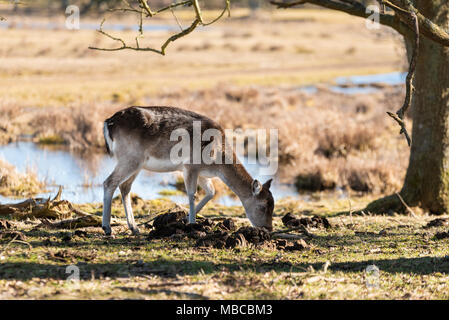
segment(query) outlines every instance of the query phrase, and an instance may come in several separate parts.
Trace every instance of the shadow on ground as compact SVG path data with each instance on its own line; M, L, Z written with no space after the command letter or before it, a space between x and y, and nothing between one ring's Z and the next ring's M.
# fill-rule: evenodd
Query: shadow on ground
M179 275L195 275L201 273L209 274L221 270L226 270L230 272L238 270L249 270L259 272L277 271L292 272L302 272L311 265L302 263L297 264L269 262L259 263L216 263L204 261L186 260L179 261L157 260L145 263L128 260L120 263L78 263L77 265L80 269L80 279L87 280L109 277L114 278L118 277L122 278L147 275L156 275L170 278ZM354 272L362 271L369 265L374 264L383 272L394 273L429 274L437 272L445 273L449 272L449 257L419 257L419 258L375 259L353 262L342 262L334 263L328 268L333 271ZM68 265L60 265L30 262L26 263L3 263L0 268L0 279L8 279L27 280L32 278L59 279L66 279L71 274L65 272ZM310 264L317 270L323 268L323 263Z

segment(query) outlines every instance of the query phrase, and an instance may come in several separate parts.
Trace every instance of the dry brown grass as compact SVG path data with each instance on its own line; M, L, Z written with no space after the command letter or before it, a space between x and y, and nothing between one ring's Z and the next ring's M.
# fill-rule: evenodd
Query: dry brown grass
M385 115L385 110L393 110L401 102L402 92L396 88L385 88L377 94L348 96L332 92L321 87L316 94L308 94L300 91L295 87L280 87L276 88L259 86L241 87L224 85L213 89L167 91L148 99L147 105L161 105L176 106L192 110L206 115L216 120L225 128L234 129L275 128L279 129L279 151L282 179L287 182L295 181L300 190L316 191L340 187L362 192L382 193L397 190L404 175L409 150L397 134L395 126ZM124 106L118 103L109 104L63 108L36 108L28 112L25 123L20 122L22 115L11 110L7 111L13 123L18 123L32 132L36 142L61 141L75 151L98 150L103 149L102 121Z
M397 88L386 88L372 95L356 95L350 96L334 93L321 87L316 94L308 94L300 91L295 87L266 87L260 86L240 87L223 85L212 89L196 90L168 90L150 98L145 105L159 105L176 106L192 110L206 115L217 121L225 128L234 129L279 129L279 152L281 167L281 177L284 182L296 183L300 190L317 191L339 187L361 192L385 193L397 190L404 176L409 151L405 144L397 134L397 129L385 114L385 110L393 110L401 102L402 92ZM102 134L102 122L116 111L126 106L116 102L98 105L63 108L35 108L28 111L28 117L23 118L21 113L13 109L7 110L10 121L19 125L33 134L35 141L43 143L62 142L74 151L100 150L105 146Z
M35 142L50 144L64 144L76 151L100 150L104 145L101 128L103 120L119 109L132 105L170 105L193 110L209 116L228 128L279 128L281 173L282 181L294 183L296 176L312 177L315 185L337 186L360 191L381 192L396 188L403 177L409 151L397 135L397 128L385 116L385 110L397 110L401 94L389 87L374 95L346 96L330 92L323 87L313 96L297 90L299 85L329 81L337 76L393 71L401 60L395 48L396 38L384 28L376 34L363 28L363 19L350 19L345 15L323 10L265 12L253 21L232 19L173 43L166 57L127 51L110 53L88 50L87 45L111 46L110 41L90 30L72 32L62 29L55 30L11 29L0 30L3 43L0 54L4 62L0 69L0 144L17 140L21 134L31 135ZM152 45L162 43L168 36L167 30L147 33L145 41ZM128 30L113 33L131 40L136 35ZM35 21L48 22L46 17L27 17L25 24ZM154 23L173 24L169 15ZM21 18L12 16L7 19L13 23ZM189 17L179 16L183 24Z
M210 115L228 128L279 128L281 176L286 181L291 182L294 176L304 176L309 179L310 185L306 186L303 181L301 189L314 191L333 188L337 186L355 191L381 193L394 191L399 187L405 173L409 150L403 140L397 134L397 129L384 114L386 110L394 109L396 105L400 105L402 94L400 88L389 88L370 96L364 95L347 96L320 89L317 94L311 95L299 92L294 88L270 88L253 86L248 88L220 88L221 90L201 92L193 105L188 108ZM205 104L200 103L202 99L213 102Z
M34 110L35 114L28 125L35 130L35 139L37 142L44 143L49 140L52 141L53 139L58 141L57 136L62 143L68 145L71 150L83 152L89 149L101 149L104 145L104 139L102 133L102 124L108 113L106 109L100 106L98 107L83 106L78 108L60 108L40 109Z
M45 191L45 183L38 180L36 173L29 168L26 173L18 173L14 166L5 161L0 158L0 195L11 197L28 197Z

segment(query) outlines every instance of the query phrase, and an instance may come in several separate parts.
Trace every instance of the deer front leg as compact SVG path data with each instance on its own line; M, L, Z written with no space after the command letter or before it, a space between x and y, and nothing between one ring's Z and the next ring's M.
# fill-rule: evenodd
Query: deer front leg
M196 192L198 180L198 172L194 170L184 169L184 179L186 190L188 196L189 202L189 223L195 223L196 219L195 208L195 202L194 197Z
M127 180L120 185L120 191L122 196L122 200L124 207L128 225L129 229L131 230L132 234L136 235L140 233L136 225L134 218L133 213L130 196L130 192L132 184L135 179L137 175L137 173L133 175Z
M206 194L202 200L198 203L195 209L196 214L212 199L215 194L215 189L211 179L208 179L200 176L198 179L198 182L200 186L206 193Z

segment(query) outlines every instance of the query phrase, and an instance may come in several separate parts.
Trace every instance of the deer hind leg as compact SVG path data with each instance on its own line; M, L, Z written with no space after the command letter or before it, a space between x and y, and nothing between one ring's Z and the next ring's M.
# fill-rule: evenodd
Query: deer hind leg
M102 227L106 235L111 235L111 228L110 224L111 216L111 208L112 198L114 193L118 186L129 179L133 175L138 171L138 166L130 164L133 162L129 162L131 163L121 164L119 162L109 177L105 180L103 184L104 188L103 211L102 223Z
M128 179L119 186L122 197L122 201L124 206L126 216L129 229L131 230L132 234L136 235L140 233L136 225L134 218L133 213L130 196L130 192L132 184L137 176L138 172L134 174Z
M198 172L194 170L184 169L184 179L186 190L188 196L189 202L189 223L195 223L196 221L195 206L195 202L194 197L196 192L198 181Z
M214 197L215 193L215 189L211 179L205 178L201 176L198 179L198 183L202 189L206 192L206 194L202 200L198 203L195 209L196 214Z

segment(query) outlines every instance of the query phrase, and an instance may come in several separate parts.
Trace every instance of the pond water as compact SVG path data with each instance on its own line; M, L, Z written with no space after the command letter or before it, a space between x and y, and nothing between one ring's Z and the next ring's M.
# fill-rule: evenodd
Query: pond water
M331 86L330 89L334 92L346 94L368 94L376 92L380 90L378 86L373 86L376 84L383 84L392 86L399 85L405 83L407 73L399 72L393 72L391 73L379 74L344 77L338 77L334 80L337 85L335 86Z
M55 194L59 186L63 186L62 198L75 203L102 202L103 196L103 190L102 183L112 171L115 165L115 160L105 155L97 155L93 158L83 158L66 150L42 148L31 142L17 142L0 147L0 157L15 166L20 173L29 170L37 173L39 179L46 181L49 186L49 193L37 195L41 197L47 197ZM180 174L176 173L153 173L145 171L141 171L132 186L132 191L145 199L153 199L162 197L159 192L167 190L175 190L174 184ZM273 195L275 199L298 195L293 186L279 184L274 182L272 186ZM262 182L268 180L271 176L262 176L259 171L261 167L256 164L249 163L248 159L240 157L250 174ZM240 205L239 200L228 196L224 196L214 201L224 205ZM178 203L187 203L187 197L182 195L168 197ZM20 201L0 196L0 202L15 202ZM117 189L116 195L120 193Z
M348 95L359 94L368 94L378 92L380 89L378 85L381 84L393 86L404 84L407 73L399 72L394 72L390 73L344 77L338 77L333 80L336 85L330 85L329 87L331 91ZM301 86L299 90L308 94L314 94L318 92L317 87L313 85L309 85L305 86Z
M407 73L401 72L393 72L391 73L365 75L345 77L338 77L334 80L338 85L344 84L367 85L381 83L389 85L397 85L405 83Z

